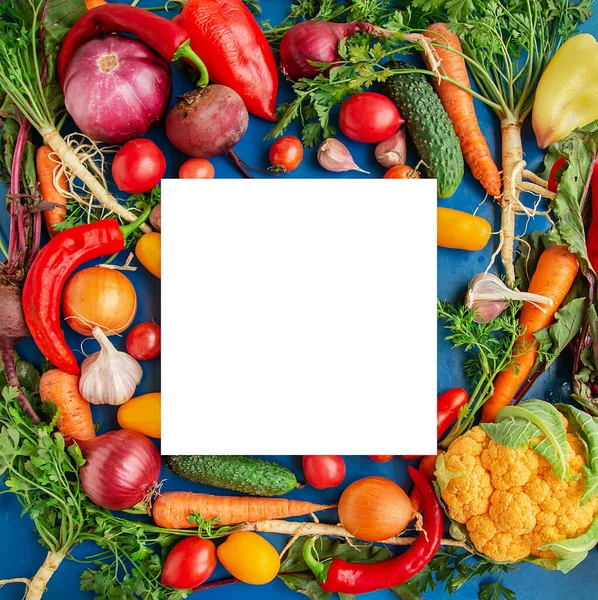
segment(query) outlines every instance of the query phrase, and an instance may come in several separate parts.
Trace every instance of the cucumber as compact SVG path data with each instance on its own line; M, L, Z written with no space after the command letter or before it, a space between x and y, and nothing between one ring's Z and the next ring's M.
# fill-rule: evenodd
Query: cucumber
M211 486L258 496L277 496L286 494L297 486L297 480L294 474L284 466L266 460L248 456L234 455L174 455L166 457L166 464L173 473L188 480Z
M464 175L464 161L459 141L449 118L432 86L422 73L407 73L390 76L382 85L384 94L394 102L405 121L410 135L426 168L427 175L431 178L437 178L438 196L444 198L452 196L459 186ZM387 66L392 70L412 69L413 66L401 61L391 61Z

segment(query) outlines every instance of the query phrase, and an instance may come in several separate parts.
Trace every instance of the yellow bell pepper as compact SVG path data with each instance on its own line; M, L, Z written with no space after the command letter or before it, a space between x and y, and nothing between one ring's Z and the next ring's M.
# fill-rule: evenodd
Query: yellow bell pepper
M137 258L145 268L155 276L161 279L161 234L156 232L148 232L139 239L135 248L135 254Z
M538 84L532 116L532 123L538 144L542 149L563 139L575 129L586 125L598 119L598 43L591 34L581 34L573 37L564 43L551 60L542 75Z
M150 437L157 438L161 438L161 394L158 392L143 395L133 398L120 406L117 413L117 418L119 425L122 429L140 432Z
M491 226L489 222L483 218L462 211L440 207L437 210L437 245L441 247L474 251L483 249L490 239L491 231Z

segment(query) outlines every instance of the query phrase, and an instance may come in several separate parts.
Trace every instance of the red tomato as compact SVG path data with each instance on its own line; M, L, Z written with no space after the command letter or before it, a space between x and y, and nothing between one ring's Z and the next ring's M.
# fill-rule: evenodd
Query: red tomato
M377 462L386 462L390 460L395 456L393 455L371 455L368 457Z
M215 173L213 165L208 160L201 158L192 158L182 164L179 170L179 178L188 179L209 179L214 178L214 173Z
M286 136L277 140L270 149L269 154L269 159L272 166L280 168L284 173L292 171L298 167L302 161L303 157L303 147L301 142L298 138L291 136Z
M177 589L192 589L204 583L212 574L217 564L216 548L213 542L196 537L190 537L179 542L171 549L166 558L162 572L161 583L165 586Z
M403 164L399 164L389 169L386 173L383 178L388 179L396 178L399 179L405 179L420 178L419 173L408 166Z
M341 456L329 455L309 456L303 456L302 463L304 474L308 483L317 489L325 489L337 486L342 482L346 474L346 467L344 461Z
M113 178L119 190L130 193L142 193L150 190L159 184L166 170L166 161L164 155L155 143L147 139L136 139L128 142L116 153L112 166L112 172Z
M160 354L161 346L161 330L159 326L154 323L149 322L145 322L134 327L129 333L126 340L126 344L127 352L134 358L138 360L148 360L156 358Z
M364 92L355 95L346 100L341 107L339 125L341 130L345 136L354 141L366 143L377 143L387 139L397 131L404 122L393 102L381 94L370 92Z

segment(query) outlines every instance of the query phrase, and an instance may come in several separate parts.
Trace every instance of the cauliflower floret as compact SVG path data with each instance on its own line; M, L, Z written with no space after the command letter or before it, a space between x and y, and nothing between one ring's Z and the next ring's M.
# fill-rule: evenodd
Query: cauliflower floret
M549 462L528 446L523 449L511 449L496 443L479 427L475 427L452 443L443 457L445 471L449 475L454 474L442 491L442 497L453 520L466 525L470 538L476 549L495 561L514 562L530 555L554 559L554 553L539 549L549 543L582 535L589 528L598 513L598 496L581 508L580 502L585 486L583 470L587 460L584 445L574 433L567 433L570 474L580 478L565 482L553 473Z

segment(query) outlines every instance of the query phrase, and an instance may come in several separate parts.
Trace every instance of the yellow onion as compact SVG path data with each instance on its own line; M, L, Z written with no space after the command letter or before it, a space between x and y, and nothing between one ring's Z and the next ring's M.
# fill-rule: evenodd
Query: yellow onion
M340 520L343 527L352 535L362 540L374 542L381 541L396 535L403 531L407 525L414 517L414 511L408 496L398 485L386 478L373 476L358 480L349 485L343 492L339 501L338 510Z
M75 274L65 287L62 302L63 314L69 325L77 332L84 335L90 335L94 327L98 327L107 335L119 334L130 326L135 316L137 307L137 299L134 287L126 276L117 270L100 267L91 267L83 270Z

